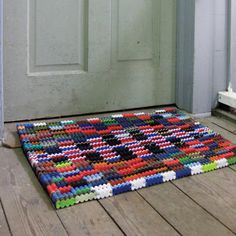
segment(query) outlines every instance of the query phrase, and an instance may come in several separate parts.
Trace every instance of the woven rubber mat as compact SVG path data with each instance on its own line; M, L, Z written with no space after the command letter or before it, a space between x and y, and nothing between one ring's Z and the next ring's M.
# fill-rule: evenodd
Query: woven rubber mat
M47 192L53 204L57 209L66 207L93 199L99 199L177 179L188 176L210 171L236 163L236 146L218 134L174 108L165 108L149 114L143 113L130 113L115 115L104 118L95 118L83 120L66 120L58 122L18 124L17 128L22 148L27 159L43 187Z

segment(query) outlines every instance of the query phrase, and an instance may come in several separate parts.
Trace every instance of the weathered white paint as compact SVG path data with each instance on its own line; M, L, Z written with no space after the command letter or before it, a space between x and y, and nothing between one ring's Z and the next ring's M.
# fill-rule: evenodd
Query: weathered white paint
M27 5L27 13L28 17L27 21L28 31L28 59L28 73L58 71L64 71L73 70L78 71L83 70L87 67L86 63L87 43L87 35L86 31L87 25L85 20L88 16L88 12L87 1L83 0L71 0L67 1L61 0L28 0Z
M211 112L206 112L208 113L204 113L192 114L190 115L194 118L206 118L211 116L212 115Z
M175 0L139 0L139 4L136 4L137 0L124 1L120 0L93 0L87 1L83 0L77 1L73 0L63 1L51 0L47 1L33 0L14 0L5 2L4 46L6 54L4 58L5 112L5 121L42 117L66 115L122 109L174 103L175 99L175 51L176 47L175 40L176 29ZM125 13L119 14L119 8L124 10L125 6L130 9ZM122 48L126 48L129 42L128 53ZM47 24L50 13L51 21ZM135 26L129 27L132 22ZM78 9L83 9L83 14ZM153 19L150 27L150 19ZM53 41L57 43L52 46ZM82 48L81 44L87 46ZM128 30L124 30L127 25Z
M236 93L234 92L229 92L223 91L225 92L219 92L218 99L220 103L224 104L233 108L236 108Z
M136 0L135 3L136 11L131 10L134 6L133 0L119 0L118 7L118 60L127 60L152 59L153 51L153 38L153 30L154 26L158 31L159 27L158 22L155 24L153 24L153 14L151 14L153 7L153 1L146 2L142 0ZM159 7L153 9L157 10L156 15L159 15ZM133 36L132 38L126 36L132 32Z

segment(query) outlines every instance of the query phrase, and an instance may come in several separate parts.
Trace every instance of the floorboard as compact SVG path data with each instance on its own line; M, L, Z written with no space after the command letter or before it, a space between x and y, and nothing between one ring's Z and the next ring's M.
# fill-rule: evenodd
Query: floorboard
M117 236L124 235L122 231L119 228L100 205L97 201L90 201L90 202L79 204L73 207L62 209L57 211L57 213L67 230L69 235L73 236L82 235L80 236L86 235L90 235L113 236L111 235Z
M2 207L2 203L0 199L0 235L5 236L10 236L11 234L8 224L7 220L5 216L4 211Z
M118 195L111 198L107 198L100 201L103 206L106 210L117 223L123 230L126 235L154 235L158 236L165 235L171 236L174 235L178 235L174 228L170 225L137 193L135 192L130 192Z
M167 183L158 185L148 188L142 189L138 191L140 195L162 215L172 225L183 235L201 236L208 235L233 235L233 233L201 207L193 201L181 191L177 188L171 183Z
M69 235L78 235L78 231L82 235L93 235L97 231L96 235L123 235L119 229L107 214L97 201L90 202L78 206L60 210L56 212L52 206L47 195L43 190L20 149L1 149L1 162L3 166L1 173L0 187L5 190L1 192L2 202L6 208L6 213L13 235Z
M0 198L3 208L0 206L0 235L45 235L141 235L210 235L231 235L236 232L236 165L226 168L201 175L185 178L153 187L142 189L136 192L130 192L98 201L93 201L68 208L56 211L52 206L47 195L42 188L20 149L12 149L0 148ZM200 119L201 122L233 142L236 143L236 124L221 118L210 117L206 119ZM19 146L18 140L15 131L15 124L8 124L9 133L8 142L15 147ZM88 117L101 116L107 116L108 114L75 117L72 119L83 119ZM151 111L156 110L153 108L145 111Z
M222 128L227 129L227 130L236 134L236 123L230 122L232 121L227 120L217 117L210 117L206 119L205 120L217 125Z
M230 168L236 171L236 165L232 165L234 166L230 166Z
M224 127L224 128L219 125L218 126L215 122L216 121L215 119L213 124L212 120L209 118L207 119L198 119L199 121L200 122L216 132L221 134L224 137L234 143L236 143L236 135L228 130L227 127Z
M179 180L173 181L173 184L186 194L197 203L205 209L227 227L236 233L236 178L236 173L228 167L223 169L196 176L185 178Z
M10 228L13 235L46 235L44 236L53 235L68 235L60 221L55 211L52 207L46 195L41 187L24 157L20 149L14 149L16 150L1 148L0 153L0 160L1 164L0 169L0 193L1 199Z

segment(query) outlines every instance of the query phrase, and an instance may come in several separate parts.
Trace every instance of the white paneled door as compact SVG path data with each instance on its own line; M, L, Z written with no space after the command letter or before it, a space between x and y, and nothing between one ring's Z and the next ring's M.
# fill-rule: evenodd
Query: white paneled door
M4 7L4 75L5 107L5 120L8 121L35 118L59 116L134 108L175 103L175 59L176 1L172 0L10 0L4 0Z

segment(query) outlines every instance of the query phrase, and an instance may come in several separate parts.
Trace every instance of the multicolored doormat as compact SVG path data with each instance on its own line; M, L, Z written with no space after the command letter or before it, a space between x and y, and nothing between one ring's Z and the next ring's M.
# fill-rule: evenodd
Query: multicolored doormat
M104 118L96 118L77 121L69 120L58 122L22 124L16 125L24 152L36 175L57 209L66 207L90 200L103 198L184 177L210 171L236 163L236 146L218 134L174 108L166 108L150 114L140 113L132 113L112 116Z

